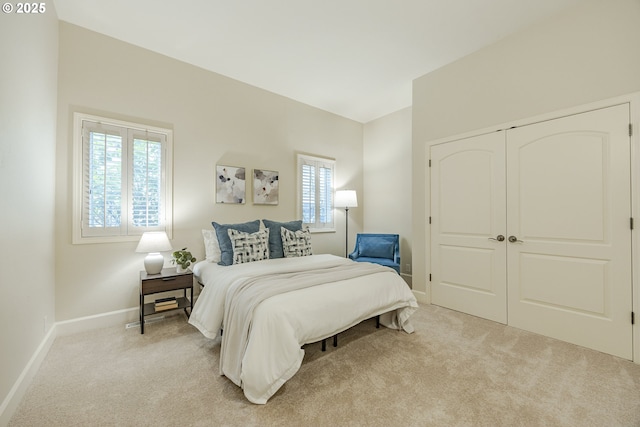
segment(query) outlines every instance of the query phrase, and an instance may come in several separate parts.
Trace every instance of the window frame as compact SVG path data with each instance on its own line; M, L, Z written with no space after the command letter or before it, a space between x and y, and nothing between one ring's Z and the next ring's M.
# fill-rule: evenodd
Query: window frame
M144 231L165 231L171 240L172 236L172 220L173 206L172 175L173 131L169 129L78 112L73 113L73 135L72 224L72 244L81 244L138 241ZM83 208L85 189L87 182L84 178L84 165L85 161L83 137L84 131L83 122L89 122L100 126L124 129L127 141L122 149L126 152L126 159L123 154L122 167L126 176L126 186L122 194L123 215L125 223L107 230L103 229L97 229L83 235L83 229L85 221L85 213ZM133 227L131 209L132 169L129 164L133 156L133 139L140 139L141 134L153 141L159 140L163 145L162 150L163 162L161 168L163 190L162 191L162 216L165 223L157 227Z
M310 164L314 166L317 172L321 166L327 167L331 169L331 187L329 193L330 200L328 210L331 216L331 222L323 223L319 222L319 213L314 223L303 223L303 226L308 227L310 232L315 233L332 232L336 232L336 222L334 209L335 189L335 168L336 160L329 158L305 154L297 154L297 209L298 217L304 221L303 214L303 187L302 166ZM316 198L316 209L318 209L320 185L316 187L315 200ZM316 172L317 180L320 175Z

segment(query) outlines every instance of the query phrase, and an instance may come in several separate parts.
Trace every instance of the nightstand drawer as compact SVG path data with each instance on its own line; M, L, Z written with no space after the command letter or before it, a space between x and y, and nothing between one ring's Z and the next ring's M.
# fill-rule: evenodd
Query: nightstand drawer
M146 279L141 282L142 287L141 292L144 295L160 292L182 289L192 286L192 274L187 274L170 277L162 277L151 279Z

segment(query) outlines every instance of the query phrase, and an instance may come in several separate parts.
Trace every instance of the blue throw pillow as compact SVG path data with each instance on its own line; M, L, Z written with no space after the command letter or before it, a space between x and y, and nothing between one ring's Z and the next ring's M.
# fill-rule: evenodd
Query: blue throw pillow
M269 252L270 258L283 258L284 256L281 234L281 228L283 227L293 232L302 230L302 220L298 220L286 222L279 222L263 219L264 226L269 229Z
M366 237L361 239L358 245L359 247L358 254L362 257L382 258L393 259L394 253L395 239L382 237Z
M217 264L227 266L233 264L233 249L231 241L228 234L228 230L232 229L248 233L254 233L260 230L260 220L251 221L251 222L236 224L219 224L215 222L211 222L216 232L221 253L221 260Z

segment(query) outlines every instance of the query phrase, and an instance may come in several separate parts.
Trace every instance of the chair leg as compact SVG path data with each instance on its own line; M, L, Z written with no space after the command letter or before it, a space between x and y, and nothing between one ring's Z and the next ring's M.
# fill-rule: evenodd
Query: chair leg
M337 347L338 343L337 345L337 339L338 335L337 334L333 336L333 347Z
M326 351L326 339L323 339L322 342L321 346L321 350L322 352Z
M380 315L377 315L376 318L376 328L378 329L380 326Z

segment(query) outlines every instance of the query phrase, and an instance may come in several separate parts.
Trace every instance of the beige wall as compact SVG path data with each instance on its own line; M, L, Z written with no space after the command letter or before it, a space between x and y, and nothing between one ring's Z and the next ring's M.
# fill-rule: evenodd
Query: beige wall
M411 182L411 108L405 108L364 125L364 194L359 195L359 207L364 213L364 232L373 233L391 233L400 235L401 247L401 273L410 275L412 235L411 224L412 187Z
M425 147L429 141L470 131L625 94L640 90L640 0L619 0L607 1L595 0L586 2L440 69L415 80L413 88L413 178L414 192L413 215L413 288L428 294L427 280L429 255L426 250L427 214L425 207L427 201Z
M11 413L11 390L44 338L54 321L54 199L58 32L57 19L52 3L46 2L46 13L39 15L2 14L0 19L0 126L0 287L2 294L0 317L0 424L4 424L3 416Z
M295 154L299 152L336 158L336 187L350 187L362 192L362 139L363 125L219 75L66 23L60 22L60 56L56 193L56 320L60 321L134 307L138 300L138 271L142 269L143 254L134 253L136 242L71 245L72 113L79 111L170 127L174 130L174 230L173 247L187 246L200 260L203 256L201 229L211 227L211 221L230 223L262 218L278 220L296 219L296 181ZM280 171L280 202L278 206L253 206L250 197L246 205L221 205L215 203L215 164L223 164ZM344 250L344 216L337 214L337 233L313 234L313 251L342 254ZM361 228L363 212L354 210L350 218L349 232L353 235Z

